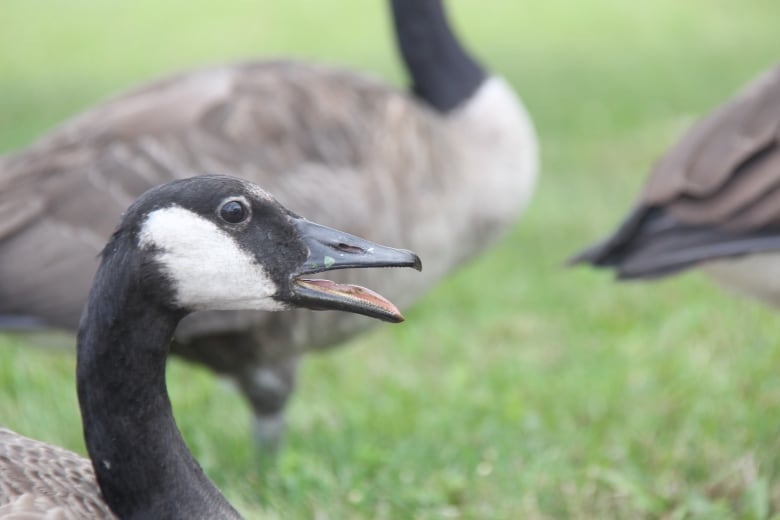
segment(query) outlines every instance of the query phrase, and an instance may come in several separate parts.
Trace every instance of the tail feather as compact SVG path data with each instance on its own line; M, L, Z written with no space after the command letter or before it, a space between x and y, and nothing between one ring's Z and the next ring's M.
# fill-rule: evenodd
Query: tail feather
M618 279L651 279L671 275L708 261L751 254L780 250L780 233L773 230L763 230L752 232L728 232L712 227L686 225L674 219L659 208L637 208L614 234L605 240L578 253L569 260L570 265L586 263L598 268L613 268Z

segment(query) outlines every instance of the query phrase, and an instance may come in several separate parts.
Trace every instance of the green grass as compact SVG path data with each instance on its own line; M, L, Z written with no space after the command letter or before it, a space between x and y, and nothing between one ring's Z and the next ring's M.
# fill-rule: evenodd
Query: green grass
M263 518L652 518L751 519L780 518L780 345L776 313L722 292L695 273L654 284L616 285L607 274L561 268L565 256L611 229L629 207L652 162L696 116L707 111L778 57L777 5L771 0L658 0L654 2L463 0L451 3L462 34L481 57L518 87L535 119L543 146L543 173L535 200L518 226L500 246L456 274L412 309L403 325L383 327L330 354L308 357L290 413L290 436L276 467L263 476L254 465L247 432L248 412L236 393L203 370L172 361L169 382L181 430L207 472L247 516ZM4 0L0 17L0 151L24 146L48 127L109 94L165 72L247 56L302 56L370 71L400 85L402 81L381 3L358 0L280 2L248 0L152 2L101 2L97 0ZM73 356L67 352L34 349L20 339L0 336L0 421L23 433L83 451L73 381Z

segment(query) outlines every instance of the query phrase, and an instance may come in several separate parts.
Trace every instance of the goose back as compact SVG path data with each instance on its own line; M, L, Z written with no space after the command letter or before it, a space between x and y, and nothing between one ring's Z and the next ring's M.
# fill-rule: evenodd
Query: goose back
M49 133L29 149L3 159L0 169L1 212L16 215L0 229L0 280L11 281L0 284L0 315L34 315L60 327L74 328L94 270L99 247L110 234L111 223L134 198L148 187L199 171L231 171L268 188L285 205L317 220L367 238L417 248L427 260L424 280L411 284L394 275L373 279L372 273L349 273L345 278L357 283L375 283L404 307L452 268L485 248L509 228L526 202L536 172L536 146L530 121L509 87L495 77L484 84L472 103L443 116L414 101L410 96L366 76L323 66L281 61L240 63L170 77L103 103ZM285 349L327 345L369 322L340 315L324 335L317 325L326 319L308 311L296 311L290 315L255 313L215 313L183 321L178 337L184 341L197 335L243 330L249 325L258 331L271 330L262 343ZM289 321L305 323L303 327L291 327Z
M116 518L100 497L100 493L90 461L70 451L22 436L0 426L0 480L0 518L75 520L84 518L99 519L111 519Z

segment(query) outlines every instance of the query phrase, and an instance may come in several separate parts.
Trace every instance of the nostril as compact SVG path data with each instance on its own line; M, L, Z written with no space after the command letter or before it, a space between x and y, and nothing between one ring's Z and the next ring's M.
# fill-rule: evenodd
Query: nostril
M360 254L365 252L365 250L357 246L354 246L343 242L337 244L336 247L339 250L346 253L355 254Z

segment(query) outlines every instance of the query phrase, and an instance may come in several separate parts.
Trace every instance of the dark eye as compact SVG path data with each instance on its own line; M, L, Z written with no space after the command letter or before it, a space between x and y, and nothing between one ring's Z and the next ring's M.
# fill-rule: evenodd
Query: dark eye
M239 201L233 200L225 203L220 210L220 217L228 223L236 224L245 220L248 215L248 211L245 205Z

